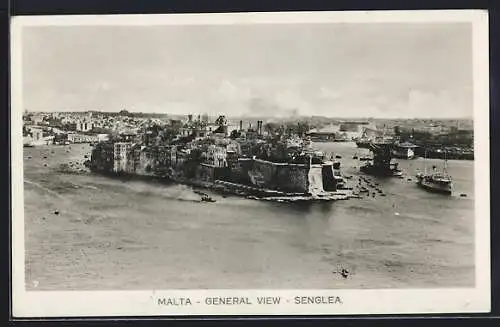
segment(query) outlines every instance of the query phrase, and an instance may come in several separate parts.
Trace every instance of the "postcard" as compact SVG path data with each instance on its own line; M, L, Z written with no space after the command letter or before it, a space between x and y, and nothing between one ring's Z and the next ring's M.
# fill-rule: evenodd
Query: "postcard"
M14 317L170 316L428 314L490 312L489 113L488 12L467 9L461 11L386 11L60 16L16 16L11 21L11 98L13 311Z

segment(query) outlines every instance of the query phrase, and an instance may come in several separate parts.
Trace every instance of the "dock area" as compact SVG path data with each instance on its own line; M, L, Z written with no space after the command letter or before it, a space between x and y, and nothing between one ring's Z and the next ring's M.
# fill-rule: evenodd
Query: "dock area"
M177 183L187 185L193 187L197 187L214 190L223 193L237 195L246 197L250 199L272 201L283 202L312 201L328 201L345 200L354 197L351 190L345 190L334 192L326 192L316 195L300 193L290 193L274 190L254 187L247 185L220 180L215 180L214 182L202 181L194 179L181 178L177 177L170 177L168 178Z

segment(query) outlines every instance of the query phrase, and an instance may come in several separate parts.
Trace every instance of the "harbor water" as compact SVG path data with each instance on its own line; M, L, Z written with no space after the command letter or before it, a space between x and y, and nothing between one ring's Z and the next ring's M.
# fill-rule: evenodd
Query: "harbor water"
M80 164L92 149L87 144L69 146L43 146L24 149L25 253L26 286L28 290L114 290L224 288L308 289L319 288L442 288L474 286L474 161L448 161L448 171L454 180L455 195L449 196L429 193L416 186L414 176L425 164L423 159L399 160L405 178L371 178L386 194L334 202L298 204L267 202L209 193L216 202L200 202L199 197L190 187L152 182L114 179L85 172L74 174L59 171L60 163ZM347 182L357 183L360 161L351 157L368 153L351 143L316 143L316 147L341 156L343 172L353 178ZM443 164L438 160L426 160L428 167Z

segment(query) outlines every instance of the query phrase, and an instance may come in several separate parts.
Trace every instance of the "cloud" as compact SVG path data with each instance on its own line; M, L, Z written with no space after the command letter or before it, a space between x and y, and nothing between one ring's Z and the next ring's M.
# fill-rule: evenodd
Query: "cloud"
M294 91L288 89L277 93L274 98L274 101L278 107L286 109L295 111L297 113L312 113L312 107L310 101L304 97L299 91Z
M338 99L341 97L341 93L339 92L334 91L327 87L320 87L319 92L319 97L325 99Z
M245 101L251 98L252 93L249 87L238 85L227 80L223 80L215 91L212 96L215 100L224 101Z
M98 88L99 89L105 91L109 90L111 86L111 84L107 82L101 82Z
M451 117L472 116L472 109L471 90L467 91L467 87L460 90L441 90L433 92L434 91L420 90L410 90L408 97L408 113L419 116L432 117Z
M260 98L256 97L249 100L248 105L248 109L246 110L245 115L257 117L263 116L270 117L280 118L289 117L295 117L299 115L299 112L298 108L289 107L285 107L281 106L272 99L264 98Z

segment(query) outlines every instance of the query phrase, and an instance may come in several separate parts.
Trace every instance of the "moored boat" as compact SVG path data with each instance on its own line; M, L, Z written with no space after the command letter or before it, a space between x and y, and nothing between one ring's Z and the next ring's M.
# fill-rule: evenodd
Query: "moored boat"
M201 199L202 202L215 202L217 201L207 195L203 195Z
M363 173L376 176L390 177L397 176L402 176L402 172L399 168L397 162L392 162L392 158L391 143L383 141L378 143L370 143L370 150L373 154L373 158L365 163L365 165L361 166L360 169Z
M363 139L359 140L355 142L358 148L367 149L371 148L370 147L370 145L371 141L369 140L368 140Z
M360 167L360 170L365 173L370 175L388 177L395 177L402 176L402 171L398 168L398 164L397 163L393 163L381 165L381 164L373 162L369 162L363 166Z
M437 172L431 174L421 173L417 174L417 184L422 188L428 191L438 193L446 194L451 195L452 193L453 185L451 177L445 174Z
M435 165L432 168L432 172L428 173L426 166L423 173L418 173L416 177L417 177L417 185L422 188L426 190L431 192L444 194L451 195L453 190L453 184L451 176L447 174L446 167L446 160L445 158L444 163L443 171L439 171Z
M415 148L417 148L417 146L413 144L406 142L402 143L396 143L393 147L393 151L392 153L393 157L401 159L414 159L415 157Z

